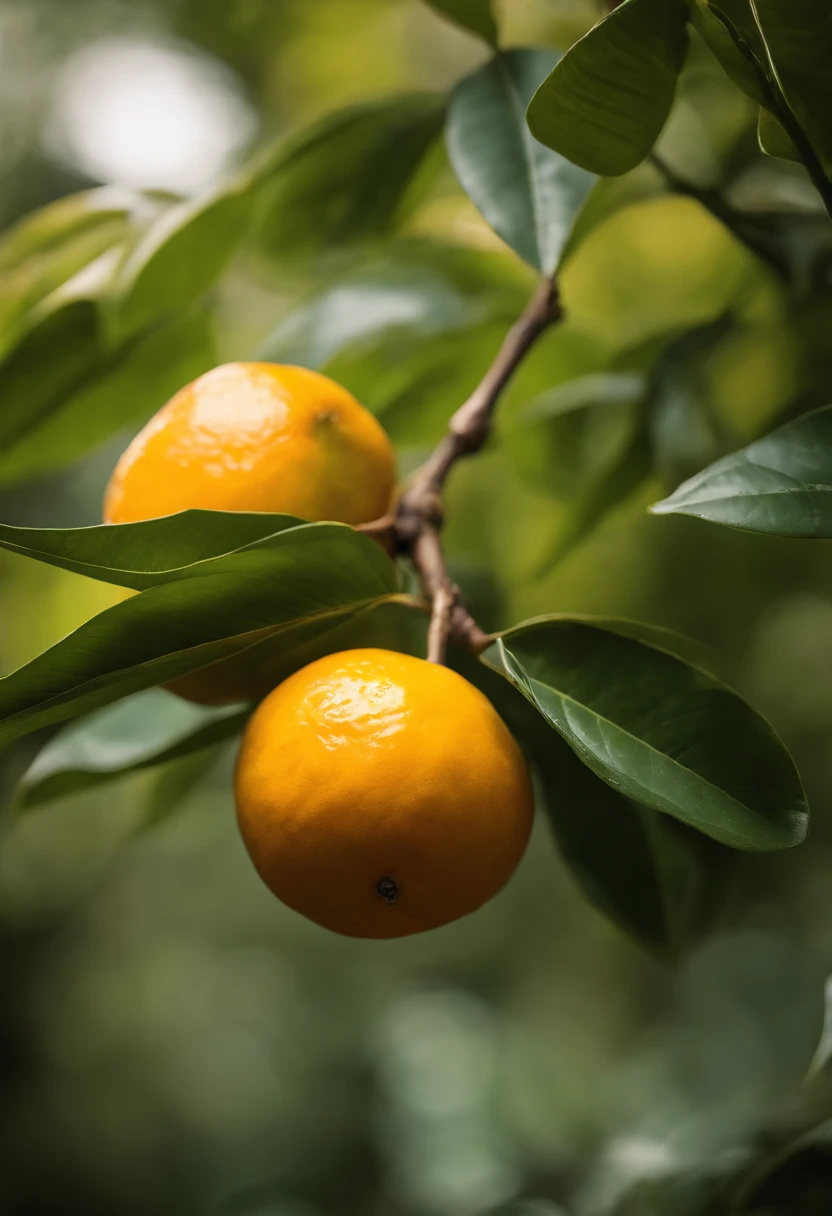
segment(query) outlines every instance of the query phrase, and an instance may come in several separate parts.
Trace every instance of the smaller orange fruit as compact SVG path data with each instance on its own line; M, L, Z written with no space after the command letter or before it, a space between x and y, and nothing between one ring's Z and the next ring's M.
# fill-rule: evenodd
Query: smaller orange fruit
M288 513L310 521L329 520L358 525L383 516L390 506L395 481L395 459L389 439L377 420L345 389L324 375L301 367L263 363L233 363L213 369L177 393L140 432L121 457L107 487L104 510L105 522L116 523L149 519L191 508L236 511Z
M443 925L477 909L504 886L524 853L533 819L533 794L528 771L519 748L487 698L454 671L410 656L378 649L345 651L317 660L283 682L255 710L244 735L234 779L238 821L246 847L260 876L280 900L320 925L348 936L379 938L403 936Z

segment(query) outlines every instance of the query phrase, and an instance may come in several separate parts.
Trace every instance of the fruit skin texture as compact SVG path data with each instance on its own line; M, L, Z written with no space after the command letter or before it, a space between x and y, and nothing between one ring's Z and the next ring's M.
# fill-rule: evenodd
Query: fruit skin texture
M308 520L332 520L356 525L381 517L390 507L395 481L395 459L389 439L377 420L342 387L327 377L302 367L264 363L232 363L213 369L177 393L140 432L121 457L106 489L104 522L117 523L149 519L191 508L292 514Z
M533 794L528 770L517 744L487 698L454 671L413 657L379 649L344 651L315 661L286 680L264 700L249 720L234 775L238 822L252 861L268 887L286 904L326 928L348 936L378 938L404 936L443 925L477 909L504 886L524 853L532 824ZM396 899L388 903L377 888L381 880L393 879Z

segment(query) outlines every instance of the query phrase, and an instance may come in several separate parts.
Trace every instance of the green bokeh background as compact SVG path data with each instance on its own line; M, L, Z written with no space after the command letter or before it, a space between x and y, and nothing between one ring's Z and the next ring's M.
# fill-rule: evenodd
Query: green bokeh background
M632 616L682 630L712 647L712 665L770 718L798 759L815 817L809 843L787 855L740 857L730 898L708 939L674 971L646 957L588 905L558 858L545 821L511 885L477 915L425 936L383 943L337 939L276 904L252 872L234 826L227 753L174 817L146 829L147 773L18 818L5 807L0 829L0 1205L3 1215L410 1216L684 1214L687 1200L661 1189L671 1176L706 1177L802 1076L820 1031L824 975L832 969L832 679L832 551L828 545L753 537L644 511L666 488L657 480L609 515L589 539L541 576L569 508L535 487L511 424L532 391L608 365L621 350L734 310L742 321L704 369L708 406L733 447L761 432L807 387L822 395L825 316L818 304L796 325L771 274L694 201L663 195L656 175L644 169L623 184L634 200L593 233L561 277L568 322L546 340L506 400L501 434L486 454L456 471L449 494L447 548L456 568L481 594L494 629L542 612L573 611ZM253 109L265 139L354 101L412 89L443 90L486 55L481 45L411 0L1 0L0 57L12 65L0 90L0 220L5 223L91 180L45 153L41 134L53 84L67 56L105 36L148 37L215 57ZM741 165L737 195L811 205L800 169L755 157L752 109L696 45L662 149L691 176L710 184L731 159ZM0 669L11 671L117 598L118 590L4 552L0 557ZM220 359L249 358L327 269L282 265L249 247L210 301ZM104 483L129 433L62 473L1 491L0 519L34 525L96 523ZM440 162L412 196L400 237L443 239L492 257L521 286L529 274L487 229ZM591 0L505 0L502 10L505 44L567 46L599 15ZM500 327L459 340L459 373L401 424L403 468L419 459L421 418L447 415L499 337ZM1 761L4 801L37 744L24 740ZM797 333L818 332L816 369ZM778 1213L830 1210L795 1206L798 1185Z

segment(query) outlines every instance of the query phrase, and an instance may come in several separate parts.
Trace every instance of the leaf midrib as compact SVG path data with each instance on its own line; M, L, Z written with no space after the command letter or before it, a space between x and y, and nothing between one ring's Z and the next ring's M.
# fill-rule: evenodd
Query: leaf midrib
M525 166L534 227L535 241L538 266L545 272L541 234L542 218L542 201L539 197L539 190L535 173L535 164L532 154L533 147L532 143L533 137L525 121L525 112L522 107L510 72L503 56L497 56L498 69L505 83L511 113L515 121L515 131L519 136L522 157Z
M139 569L135 567L104 565L51 553L47 550L37 549L0 538L0 548L15 553L113 585L124 586L139 591L149 590L170 583L184 580L175 576L196 570L199 578L217 572L210 569L213 564L245 553L274 550L278 550L282 544L271 542L301 530L314 532L322 526L316 522L308 522L267 534L231 549L182 564L161 569ZM119 580L115 582L110 579L102 578L102 574L133 576L142 580L157 580L141 586ZM327 526L347 528L348 525L327 522Z
M175 650L127 667L120 667L82 682L68 689L0 718L0 735L5 726L54 705L64 704L68 700L81 699L85 690L90 690L99 685L105 688L107 681L114 680L126 673L137 672L162 659L185 653L189 650L217 644L250 634L261 634L255 641L225 657L230 658L238 657L268 637L302 624L337 616L358 615L363 611L387 603L395 602L420 603L412 597L394 594L367 599L262 628L201 643L196 646ZM8 676L0 679L0 694L4 680L18 674L13 672ZM202 665L207 666L218 659Z

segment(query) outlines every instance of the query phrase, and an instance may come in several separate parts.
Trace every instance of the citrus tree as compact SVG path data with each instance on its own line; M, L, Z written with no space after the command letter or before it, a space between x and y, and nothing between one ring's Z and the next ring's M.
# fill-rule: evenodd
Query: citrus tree
M445 489L457 466L501 439L516 451L523 472L569 506L550 564L572 549L620 502L658 473L672 492L651 509L787 537L832 537L832 406L825 407L829 345L806 318L829 315L832 188L830 15L820 0L623 0L561 56L541 47L504 49L490 0L432 0L434 8L488 44L486 61L446 96L404 95L349 108L258 152L209 197L189 200L103 188L71 196L27 216L1 239L0 481L9 485L70 463L172 399L142 430L111 480L105 523L84 529L0 527L0 547L126 589L125 598L0 682L0 740L50 729L16 796L24 809L143 768L178 773L166 811L212 763L218 744L246 734L236 783L241 825L256 866L281 898L332 928L374 936L429 927L475 909L509 877L528 836L526 759L559 848L587 897L649 951L673 959L718 911L730 851L788 850L805 840L809 812L797 769L771 725L707 669L694 642L647 623L552 613L490 633L479 618L477 590L449 572L442 546ZM646 164L636 189L692 198L767 268L803 347L803 368L786 424L734 453L730 426L702 411L696 384L703 363L739 323L733 312L584 368L554 390L537 355L569 312L558 278L599 224L634 197L625 176ZM668 118L692 37L705 46L758 111L762 153L801 164L818 198L814 209L744 211L719 184L705 186L652 150ZM380 778L350 735L299 779L311 738L297 732L309 680L357 680L346 652L362 654L364 684L382 678L418 704L420 737L381 766L382 810L365 816ZM265 255L327 266L328 277L247 362L212 371L211 290L231 266ZM459 184L508 251L485 263L437 245L401 242L398 226L429 176L442 139ZM419 858L414 870L362 872L362 915L351 915L350 846L373 850L397 814L395 783L404 767L409 784L443 811L427 833L411 815L398 843ZM304 816L278 830L282 806L308 806L323 775L336 792L327 802L327 845L304 871ZM399 447L426 450L394 492L389 437ZM813 1099L776 1132L779 1146L821 1118ZM206 409L221 412L219 447L200 449ZM744 1204L760 1180L757 1164L725 1202ZM500 428L500 404L508 390L524 398L509 427ZM331 853L340 795L354 817ZM428 892L413 923L406 920L408 885ZM443 853L451 815L464 823ZM390 256L359 258L369 243Z

